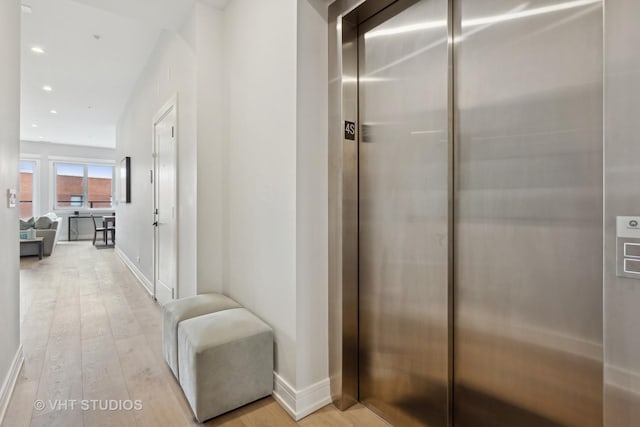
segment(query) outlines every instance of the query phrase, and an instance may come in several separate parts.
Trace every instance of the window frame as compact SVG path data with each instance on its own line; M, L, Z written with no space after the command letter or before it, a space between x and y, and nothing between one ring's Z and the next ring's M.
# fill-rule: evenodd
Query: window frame
M33 167L32 180L33 178L32 187L32 198L31 205L32 207L31 216L35 217L39 211L40 191L40 160L39 156L34 155L22 154L19 158L19 163L32 163ZM21 200L19 185L18 186L19 197L18 200L18 205L20 204Z
M53 211L62 212L72 212L80 210L92 212L95 211L110 211L116 208L115 189L116 171L115 160L74 158L50 156L51 196L51 203ZM83 190L83 200L81 206L59 206L57 198L57 165L59 164L82 166L83 168L82 184ZM112 172L111 179L111 206L94 208L89 207L88 192L88 175L90 166L106 166L111 167Z

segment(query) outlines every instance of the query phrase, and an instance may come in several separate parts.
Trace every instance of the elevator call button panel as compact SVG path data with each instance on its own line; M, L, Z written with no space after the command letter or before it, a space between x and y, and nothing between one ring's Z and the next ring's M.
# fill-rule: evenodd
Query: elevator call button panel
M616 220L616 253L617 275L621 277L640 279L640 217L620 216Z

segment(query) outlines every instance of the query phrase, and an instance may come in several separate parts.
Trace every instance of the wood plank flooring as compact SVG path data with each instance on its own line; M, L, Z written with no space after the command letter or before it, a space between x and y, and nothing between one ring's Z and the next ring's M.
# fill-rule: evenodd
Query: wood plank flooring
M21 258L21 332L25 361L3 424L7 427L38 426L56 427L161 426L173 427L198 425L177 382L164 362L161 351L160 309L112 250L97 250L88 242L59 242L53 255L40 261L35 257ZM388 426L382 420L359 404L342 413L330 404L296 424L271 396L207 422L205 426L247 427L328 426ZM89 409L62 403L75 400L100 401L104 406L110 401L139 400L143 406L140 410L103 410L99 407ZM40 410L33 407L37 399L45 402L45 408Z

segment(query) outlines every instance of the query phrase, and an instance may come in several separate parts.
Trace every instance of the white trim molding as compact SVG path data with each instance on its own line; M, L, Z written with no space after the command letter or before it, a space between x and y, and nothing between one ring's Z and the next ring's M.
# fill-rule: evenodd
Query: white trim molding
M321 408L331 403L330 388L329 378L324 379L303 389L298 391L293 387L277 373L274 371L274 390L273 395L275 399L296 422L303 418Z
M36 217L41 216L38 214L42 211L40 209L41 193L41 160L39 155L34 155L28 154L22 155L21 153L19 160L22 164L22 162L34 163L34 169L32 173L32 215L30 216Z
M297 421L298 419L296 415L296 390L285 380L281 377L278 373L274 372L274 387L273 396L278 403L285 409L287 413Z
M11 397L13 394L24 360L23 348L21 344L17 351L0 391L0 424L3 424Z
M85 164L106 165L110 165L115 166L116 162L114 159L110 159L90 158L69 156L49 155L48 159L50 163L64 162L65 163Z
M147 292L153 297L153 284L149 280L137 267L129 258L123 251L116 246L115 251L116 253L122 261L129 269L136 278L142 285Z

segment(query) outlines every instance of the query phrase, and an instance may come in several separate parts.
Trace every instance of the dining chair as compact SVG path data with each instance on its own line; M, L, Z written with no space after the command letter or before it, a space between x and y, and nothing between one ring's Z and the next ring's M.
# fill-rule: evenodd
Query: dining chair
M98 232L101 232L103 236L103 240L106 246L107 242L107 236L108 230L105 226L99 227L97 223L95 217L92 213L90 216L91 216L93 222L94 228L94 232L93 245L95 245L97 237Z
M107 242L108 240L108 234L110 231L111 235L111 238L112 244L115 244L115 234L116 230L115 225L115 217L114 215L110 215L108 216L104 216L103 219L103 226L106 230L107 236Z

